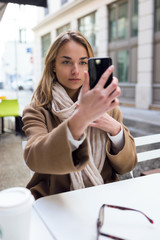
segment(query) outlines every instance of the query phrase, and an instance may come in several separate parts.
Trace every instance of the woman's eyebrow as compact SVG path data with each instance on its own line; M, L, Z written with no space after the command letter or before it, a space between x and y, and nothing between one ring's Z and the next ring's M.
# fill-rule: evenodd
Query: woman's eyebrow
M73 59L67 56L61 56L61 58L71 59L69 60Z
M80 60L88 59L88 57L81 57Z
M63 58L67 59L72 60L72 58L67 56L61 56L61 58ZM80 60L88 59L88 57L81 57Z

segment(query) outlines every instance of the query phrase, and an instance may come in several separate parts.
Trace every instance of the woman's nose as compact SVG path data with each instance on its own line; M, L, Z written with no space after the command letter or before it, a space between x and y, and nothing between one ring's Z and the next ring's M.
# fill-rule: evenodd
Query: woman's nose
M72 74L79 74L79 71L78 64L74 63L76 64L73 64L72 69Z

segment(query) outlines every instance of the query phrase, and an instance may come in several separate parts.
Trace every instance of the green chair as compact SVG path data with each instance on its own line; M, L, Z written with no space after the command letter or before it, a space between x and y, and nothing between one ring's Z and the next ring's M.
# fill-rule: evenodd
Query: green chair
M19 107L18 100L16 99L2 99L0 103L0 116L2 120L1 131L3 134L4 132L4 117L8 117L12 116L17 117L19 116Z

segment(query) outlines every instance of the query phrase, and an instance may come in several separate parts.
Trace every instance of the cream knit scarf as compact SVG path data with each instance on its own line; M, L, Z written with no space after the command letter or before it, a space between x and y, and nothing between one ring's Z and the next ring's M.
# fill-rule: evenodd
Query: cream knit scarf
M71 190L81 189L86 187L99 185L104 183L102 177L100 173L102 170L105 161L106 153L105 147L106 145L106 134L105 132L95 128L88 127L86 132L88 140L89 146L89 162L85 168L81 171L73 172L70 173L71 183ZM64 88L57 82L55 82L53 86L52 93L53 100L52 101L52 110L53 112L60 120L62 122L66 119L68 119L74 112L76 108L78 100L75 104L72 100L68 95Z

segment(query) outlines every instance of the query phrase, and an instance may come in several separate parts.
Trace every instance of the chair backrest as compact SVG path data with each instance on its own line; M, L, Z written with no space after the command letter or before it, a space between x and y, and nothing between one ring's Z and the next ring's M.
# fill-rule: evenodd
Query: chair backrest
M0 117L15 116L19 116L19 107L18 100L16 99L2 99L2 101L0 103Z
M134 138L136 147L141 146L152 145L150 144L160 143L160 134L153 134L155 135L151 135L139 137ZM160 158L160 149L155 149L153 150L145 151L137 153L138 161L139 162L140 162L153 159Z
M160 143L160 134L152 134L154 135L150 135L137 137L134 138L136 147L143 146L152 145L150 144ZM160 148L158 149L148 150L142 151L137 153L138 163L141 162L160 158ZM134 177L133 172L134 170L133 168L133 171L130 172L131 176Z

